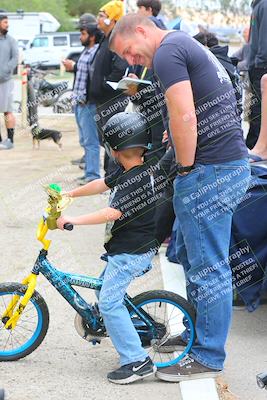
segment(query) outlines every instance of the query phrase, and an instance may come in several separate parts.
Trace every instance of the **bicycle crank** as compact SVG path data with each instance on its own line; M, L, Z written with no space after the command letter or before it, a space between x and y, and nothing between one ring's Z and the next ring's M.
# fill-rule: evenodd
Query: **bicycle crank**
M98 326L98 329L92 329L86 321L77 313L76 314L74 321L74 325L76 330L79 335L80 336L85 340L92 343L94 345L98 343L99 345L102 339L107 337L106 330L105 332L104 326Z

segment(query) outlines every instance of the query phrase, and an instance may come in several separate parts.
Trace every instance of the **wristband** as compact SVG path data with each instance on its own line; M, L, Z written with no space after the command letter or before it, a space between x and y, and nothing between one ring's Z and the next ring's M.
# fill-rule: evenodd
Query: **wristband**
M190 166L182 166L181 164L177 164L177 168L176 170L178 174L180 173L184 173L188 172L187 173L191 171L193 168L194 170L194 164Z

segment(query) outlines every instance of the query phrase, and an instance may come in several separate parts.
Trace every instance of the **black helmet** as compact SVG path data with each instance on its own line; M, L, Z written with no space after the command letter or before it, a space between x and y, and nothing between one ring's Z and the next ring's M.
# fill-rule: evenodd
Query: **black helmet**
M89 13L86 13L82 15L81 16L78 23L78 29L82 30L83 29L88 31L88 33L93 33L97 28L97 20L95 16Z
M132 148L139 147L146 149L151 149L150 138L150 131L147 123L145 118L142 114L134 113L121 112L113 116L108 120L103 129L104 135L104 141L114 150L123 150Z

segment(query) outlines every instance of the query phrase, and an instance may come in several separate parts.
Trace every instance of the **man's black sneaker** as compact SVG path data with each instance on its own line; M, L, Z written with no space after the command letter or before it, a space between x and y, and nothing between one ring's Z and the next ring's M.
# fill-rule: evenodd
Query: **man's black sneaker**
M155 344L153 347L154 350L160 353L171 353L177 351L184 351L184 350L187 345L187 344L182 338L179 334L178 336L173 336L169 338L164 341L162 341L158 344Z
M136 381L141 380L154 374L157 369L149 357L147 357L144 361L140 361L132 363L125 365L114 371L109 373L107 377L110 382L118 384L128 384Z
M211 369L206 367L199 363L195 360L188 354L183 360L172 366L163 368L159 368L156 373L156 375L159 379L170 382L178 382L187 380L191 380L207 378L214 378L218 376L221 372L220 370Z

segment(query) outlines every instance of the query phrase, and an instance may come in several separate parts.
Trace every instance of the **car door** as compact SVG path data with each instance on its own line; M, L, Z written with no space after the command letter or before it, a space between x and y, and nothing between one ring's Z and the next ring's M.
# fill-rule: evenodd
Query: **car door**
M49 58L49 36L38 36L40 37L35 37L32 42L29 49L25 51L24 59L26 64L30 64L34 63L47 61Z

